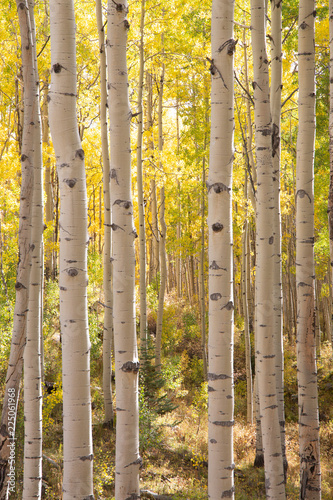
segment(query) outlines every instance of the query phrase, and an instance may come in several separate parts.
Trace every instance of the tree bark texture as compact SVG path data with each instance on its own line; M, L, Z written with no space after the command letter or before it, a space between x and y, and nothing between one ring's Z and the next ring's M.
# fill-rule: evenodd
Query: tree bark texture
M44 205L45 217L45 224L53 224L54 217L53 213L54 209L53 195L50 156L44 165L44 181L45 201ZM54 249L55 241L55 233L53 232L46 244L50 247L45 250L45 279L54 278L55 272L55 253ZM47 98L48 90L45 91L45 99L42 108L42 141L46 148L49 148L50 144L49 135L49 122ZM48 81L48 71L46 74L46 78Z
M36 37L34 17L34 0L29 0L23 9L19 7L20 30L25 32L24 38L26 43L30 40L24 47L30 46L29 50L25 48L26 56L29 51L29 63L31 67L29 71L33 78L31 95L24 95L25 108L33 108L33 135L30 139L30 151L33 161L34 179L32 213L31 218L30 266L29 295L26 331L26 344L24 354L24 425L25 431L24 452L23 500L41 498L42 482L42 390L41 386L42 376L42 283L43 269L43 196L42 151L41 121L36 46Z
M285 484L281 436L279 419L277 387L277 357L274 330L276 312L274 298L274 263L276 258L273 247L275 237L274 228L272 224L273 210L276 210L274 183L275 176L273 172L272 155L272 127L270 107L269 76L269 63L266 50L266 32L265 25L266 13L264 0L251 0L251 16L253 56L255 121L255 132L257 171L256 228L256 362L256 368L258 388L261 426L265 465L266 493L267 498L285 499Z
M87 300L87 248L88 244L86 183L84 163L84 155L78 129L76 110L76 69L74 4L72 0L51 0L50 6L51 50L51 84L49 99L50 128L56 157L60 191L60 271L59 275L60 297L60 319L62 340L63 386L63 425L64 447L63 500L88 498L93 498L93 488L92 473L93 465L90 386L90 347L88 327Z
M314 259L314 183L315 109L315 51L314 36L315 4L314 0L300 0L298 32L299 36L298 47L299 92L298 113L299 129L297 143L296 189L296 279L297 301L297 358L299 421L300 487L300 500L317 500L321 498L321 485L317 378L315 324L315 282Z
M135 264L134 241L136 235L133 219L133 205L131 193L131 172L130 129L131 113L129 105L126 51L128 23L127 17L128 9L127 2L123 0L116 3L110 0L108 4L108 32L107 41L110 135L112 229L113 233L113 254L114 328L116 392L116 467L115 496L116 500L123 500L129 498L139 498L139 469L142 461L139 455L138 376L139 365L136 341L135 314Z
M329 124L329 135L330 143L329 141L330 155L330 182L328 204L329 235L330 241L330 261L331 283L330 289L331 291L331 325L330 338L333 349L333 319L332 315L333 309L333 0L329 0L329 29L330 51L330 101Z
M141 7L140 32L140 50L139 54L140 60L138 91L138 101L137 108L138 118L137 141L137 178L138 198L139 220L139 270L140 292L140 333L141 349L145 350L147 338L147 309L146 286L146 230L145 221L144 198L143 173L143 158L142 154L143 144L143 105L144 65L144 34L145 12L145 0L142 0Z
M201 204L201 233L200 237L201 241L201 246L199 260L199 294L200 312L201 334L203 369L204 380L207 381L208 372L207 359L206 320L206 300L205 277L205 228L206 224L205 209L205 197L206 175L206 157L204 157L202 165L202 181ZM206 146L206 139L205 144Z
M6 377L6 385L3 403L0 432L0 500L6 499L8 495L8 480L10 448L10 444L15 443L15 435L16 417L23 363L23 356L25 344L26 326L28 303L30 269L31 215L34 175L34 158L33 151L35 127L34 122L34 97L36 89L36 80L32 58L32 44L28 3L17 1L17 5L21 31L22 57L25 109L21 150L21 183L18 240L19 250L19 259L15 284L16 294L10 355Z
M247 172L245 172L244 189L244 195L246 202L246 206L242 247L243 247L242 264L242 277L243 299L244 330L244 335L246 359L246 373L247 395L247 422L253 424L253 383L252 378L251 355L250 329L249 320L249 298L250 292L249 288L250 280L250 253L249 236L248 205L248 189Z
M161 372L161 354L162 340L163 320L164 300L167 276L166 253L166 233L167 229L165 221L165 200L164 187L162 187L160 191L160 210L159 214L160 230L160 239L159 243L160 255L160 282L158 300L158 305L156 329L156 340L155 363L157 370Z
M152 231L152 249L150 258L151 262L151 272L152 280L156 281L159 269L159 237L158 222L157 205L156 182L154 178L150 180L151 204L151 211L152 225L151 223Z
M110 167L107 112L107 70L105 40L105 34L101 0L96 0L96 10L97 26L99 35L100 57L100 84L101 92L100 115L101 132L102 154L103 176L104 216L104 237L103 260L103 280L104 302L103 346L103 391L105 415L105 423L113 423L114 415L111 378L112 374L113 321L113 295L112 288L111 233L110 181Z
M271 89L270 96L271 100L272 132L271 138L272 146L273 183L274 205L272 220L274 234L272 248L274 255L273 284L274 288L273 294L274 306L274 335L276 358L275 357L276 374L277 392L279 411L279 420L281 435L281 443L285 469L287 469L285 434L284 388L284 367L283 344L283 309L281 239L281 220L280 197L280 168L281 148L280 144L281 126L281 100L282 78L282 4L280 0L271 0L271 34L272 38L271 47Z
M234 153L233 144L234 115L233 108L233 56L235 45L233 38L233 26L234 4L233 0L213 0L212 11L212 33L211 37L212 55L210 71L212 75L211 92L211 132L209 173L207 185L208 189L209 279L209 329L208 352L208 389L209 403L208 426L208 495L211 500L217 500L223 498L234 498L233 428L234 422L233 410L234 404L233 381L233 327L234 307L233 300L232 211L232 170Z

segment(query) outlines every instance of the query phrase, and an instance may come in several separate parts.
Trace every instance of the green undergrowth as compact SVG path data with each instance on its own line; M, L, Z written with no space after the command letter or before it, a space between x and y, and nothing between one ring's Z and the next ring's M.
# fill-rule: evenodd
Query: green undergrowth
M139 399L140 409L140 450L143 460L143 465L140 475L140 487L160 494L170 494L175 499L201 500L207 498L208 453L207 448L207 408L208 402L207 385L204 381L200 325L198 310L171 294L166 297L163 324L161 373L157 375L154 366L154 347L156 328L157 290L153 285L148 291L148 329L149 347L146 360L141 366ZM56 282L48 281L45 285L44 307L45 381L52 384L53 390L44 393L43 408L43 489L43 498L60 500L61 496L62 472L62 411L61 352L58 286ZM104 424L102 380L102 349L103 311L101 291L101 266L94 259L90 264L90 272L93 276L88 291L89 321L91 344L91 385L94 451L94 478L95 498L102 500L114 499L115 451L115 430ZM265 498L263 470L253 467L255 448L255 427L246 423L246 394L245 345L241 321L237 319L235 331L235 423L234 432L235 476L236 500L256 500ZM332 455L333 445L333 371L331 345L323 342L318 363L319 399L321 424L321 447L323 500L330 500L333 489ZM288 470L287 494L289 499L299 499L299 474L297 408L297 370L295 346L285 342L285 391ZM3 313L0 324L2 338L0 350L0 383L3 391L10 345L11 323L8 319L11 314L12 302L3 299L0 306ZM17 491L10 499L22 498L22 476L24 427L22 397L19 407L17 430ZM252 367L255 360L252 354Z

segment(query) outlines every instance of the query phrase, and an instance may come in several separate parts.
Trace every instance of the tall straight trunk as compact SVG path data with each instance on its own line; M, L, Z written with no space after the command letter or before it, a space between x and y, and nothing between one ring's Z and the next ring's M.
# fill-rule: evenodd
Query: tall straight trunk
M244 192L244 196L246 204L243 239L242 271L243 306L244 320L244 335L246 359L246 372L247 394L247 422L253 424L253 384L252 379L251 356L250 329L249 324L249 285L250 261L249 236L248 207L247 209L248 199L248 187L247 174L245 171Z
M251 102L249 97L246 100L246 122L247 126L246 147L246 151L248 159L249 169L249 175L251 175L252 180L251 189L249 195L254 211L256 207L254 186L256 185L257 177L256 166L255 161L253 155L253 127L251 111ZM246 34L244 28L243 35L244 57L245 86L248 96L250 95L250 91L248 71L248 62L247 51Z
M45 220L46 224L53 224L54 215L53 214L54 207L53 198L51 172L51 162L49 157L44 164L44 188L46 196L45 203ZM47 250L45 260L45 275L47 279L54 276L54 250L55 236L53 231L47 243L52 247ZM50 144L49 137L49 120L48 113L47 92L46 90L45 100L42 109L42 141L46 148L48 148ZM48 81L48 72L45 77Z
M151 204L152 230L152 234L151 263L151 271L152 279L155 280L157 279L159 268L159 235L158 224L157 203L156 186L156 182L154 178L150 180Z
M315 283L314 260L314 158L315 136L315 51L314 34L315 0L300 0L299 8L298 41L299 94L298 107L298 117L299 127L297 143L296 186L296 279L297 301L297 360L298 384L300 467L300 500L316 500L321 498L321 486L318 403L315 329Z
M178 202L178 212L177 233L178 249L177 253L176 268L177 295L179 299L182 297L182 259L181 236L181 193L180 182L178 178L177 180Z
M282 4L280 0L271 0L271 90L270 94L271 100L272 130L272 155L273 175L274 207L272 220L274 235L273 247L274 259L273 280L274 292L273 290L274 310L274 336L276 357L275 359L276 373L277 393L279 409L279 420L281 435L282 450L285 470L287 469L285 434L284 388L284 367L283 344L283 307L281 241L281 221L280 198L280 167L281 149L280 145L281 111L282 67Z
M161 369L161 352L162 334L163 318L164 300L167 275L166 256L166 233L167 229L165 221L165 200L164 187L162 187L160 191L160 210L159 214L160 230L160 239L159 243L160 253L160 282L158 300L158 305L156 331L155 364L159 372Z
M15 467L9 464L10 453L15 446L15 436L16 418L19 395L20 382L22 374L24 348L26 337L26 327L29 291L31 252L31 216L34 174L34 156L33 152L35 127L34 97L36 92L36 77L34 70L32 51L31 29L30 25L28 4L17 1L18 12L21 30L22 56L25 107L22 142L21 147L21 182L18 241L19 249L19 258L15 286L16 294L10 355L6 377L6 383L1 420L0 435L0 500L6 499L11 492L15 492Z
M233 366L233 334L234 306L233 302L232 207L232 171L234 151L233 140L234 113L233 108L233 55L236 42L233 38L234 0L213 0L212 9L212 32L211 36L212 54L210 71L212 75L211 90L211 132L209 174L207 183L208 191L209 270L209 306L208 383L209 410L208 419L208 493L210 500L217 500L223 498L234 498L233 429L234 419Z
M143 160L142 156L143 140L143 107L142 103L143 99L144 71L144 34L145 12L145 0L141 0L140 40L139 59L140 63L138 89L138 101L137 108L138 118L137 141L137 180L138 198L139 220L139 271L140 293L140 333L141 349L145 350L147 338L147 310L146 287L146 232L145 223L144 200L143 171Z
M274 200L276 193L274 189L275 176L273 172L272 155L272 128L270 106L269 79L269 63L266 51L266 38L265 19L266 13L264 0L251 0L251 16L254 76L255 130L257 169L256 230L256 369L258 388L266 483L266 498L285 498L285 484L281 436L279 419L277 386L276 382L277 374L277 365L276 345L274 333L274 318L276 313L274 299L274 265L275 257L273 248L275 236L274 228L272 224L272 209L275 205Z
M331 298L331 315L333 312L333 0L329 0L329 28L330 50L330 101L329 124L329 135L330 143L329 141L330 157L330 182L328 204L328 219L329 227L330 249L330 266L331 278L330 280L331 284L330 288ZM331 316L331 328L330 335L331 343L333 349L333 316Z
M256 435L256 453L254 463L254 467L264 467L264 454L262 434L261 425L261 419L259 399L258 381L258 377L256 373L254 381L254 407L255 413Z
M103 394L104 400L105 422L113 424L114 415L111 378L112 374L112 357L113 335L113 303L112 280L111 241L111 218L110 195L110 165L108 135L107 106L107 71L105 44L105 33L101 0L96 0L96 11L97 27L99 35L100 59L100 89L101 93L100 112L101 136L103 173L104 220L103 273L104 309L103 340Z
M201 245L199 261L199 293L200 311L201 333L203 369L204 380L207 380L208 373L207 360L206 331L206 317L205 284L205 224L206 220L205 215L205 197L206 175L206 158L204 156L202 166L202 181L201 204ZM206 146L206 140L205 142L205 148Z
M24 426L25 430L24 451L24 465L23 500L41 498L42 482L42 389L41 385L42 373L41 359L42 355L42 286L43 264L43 191L41 122L36 47L36 35L34 17L34 0L28 0L24 9L18 7L21 33L25 30L24 39L25 47L31 46L25 52L29 52L29 63L31 67L29 73L33 75L32 94L24 96L24 105L25 109L33 108L33 135L30 139L31 154L33 161L34 176L33 199L31 222L31 240L30 247L31 255L29 293L26 333L26 344L24 354Z
M178 201L178 209L177 234L178 248L176 256L176 275L177 297L181 299L182 293L182 275L181 270L182 266L181 257L181 245L180 241L181 237L181 196L179 174L180 176L180 167L178 167L177 183ZM179 112L179 98L177 93L176 112L176 126L177 148L177 155L179 155L180 149L180 135ZM177 82L177 88L178 86L178 80Z
M63 388L63 433L64 445L63 500L89 498L93 498L93 464L92 441L90 385L90 347L88 327L87 300L87 248L88 244L86 183L84 163L84 155L78 130L76 110L76 70L74 0L51 0L50 6L51 50L51 84L49 100L50 128L56 157L60 191L60 270L59 275L60 297L60 320L62 340Z
M167 270L166 261L166 234L165 211L165 202L164 185L160 191L160 201L159 224L160 229L159 236L159 262L160 274L158 300L158 305L156 331L155 364L159 372L161 369L161 355L162 333L163 320L164 300L166 284L166 274ZM165 67L162 63L162 70L160 80L158 107L158 140L159 166L160 170L163 170L162 156L163 148L163 95L164 87ZM162 33L162 47L164 42L164 38Z
M139 454L138 378L139 365L136 341L135 314L135 264L134 241L136 235L133 219L133 206L131 192L131 174L130 129L131 113L129 103L126 52L128 23L127 18L128 8L126 0L115 2L108 0L108 30L107 45L110 129L111 189L112 222L113 238L113 255L114 329L117 415L116 424L116 467L115 496L116 500L139 497L139 470L141 462Z

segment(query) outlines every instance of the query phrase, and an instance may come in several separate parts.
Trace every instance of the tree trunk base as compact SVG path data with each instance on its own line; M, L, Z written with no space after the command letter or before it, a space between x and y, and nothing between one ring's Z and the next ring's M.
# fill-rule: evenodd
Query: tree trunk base
M256 454L254 462L254 467L261 468L265 467L264 466L264 455L262 454Z

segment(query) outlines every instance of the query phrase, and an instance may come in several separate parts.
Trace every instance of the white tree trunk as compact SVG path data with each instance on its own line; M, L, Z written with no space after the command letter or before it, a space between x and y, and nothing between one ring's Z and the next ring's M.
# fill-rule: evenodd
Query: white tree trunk
M152 271L151 269L152 279L156 281L158 275L159 267L159 237L158 222L157 207L156 184L155 179L150 179L151 202L151 206L152 228L152 242L151 263Z
M34 103L33 99L36 83L32 61L32 48L28 9L27 4L17 1L18 13L20 21L22 46L27 48L22 51L22 62L23 68L24 90L27 105L25 109L21 156L21 183L18 239L19 251L19 259L15 284L16 294L10 355L6 377L6 387L3 402L0 431L0 496L1 500L8 498L8 494L15 491L15 480L13 476L13 470L10 466L8 461L10 457L11 445L15 447L15 433L17 408L19 397L20 382L22 374L28 304L30 268L31 218L31 213L33 189L33 170L34 160L33 156L34 116Z
M314 224L314 184L315 108L315 55L314 32L315 6L314 0L301 0L299 7L299 23L298 27L299 39L298 52L299 88L298 114L299 128L297 143L296 188L296 277L297 299L297 357L299 418L300 472L300 500L317 500L321 498L321 484L319 434L319 422L316 357L315 319Z
M23 500L41 498L42 476L42 395L41 380L42 305L43 243L42 239L43 229L43 189L41 119L40 113L39 92L34 15L34 1L28 1L22 9L22 2L18 8L21 33L24 50L24 64L29 65L24 74L32 80L28 85L29 93L24 92L24 108L30 118L30 123L25 119L24 127L33 124L32 134L29 138L26 151L32 159L34 185L31 224L30 258L31 262L26 333L26 344L24 354L24 425L25 426Z
M51 48L51 85L49 96L50 129L56 156L61 200L60 215L60 272L59 276L60 296L60 317L62 340L63 384L63 423L64 447L63 500L88 498L93 498L93 489L92 472L93 466L90 387L90 349L87 308L87 247L88 243L86 183L84 164L84 156L78 130L76 111L76 70L74 0L51 0L50 6Z
M248 201L247 174L245 171L244 190L244 196L246 203L243 238L242 273L243 301L244 325L244 335L246 358L246 372L247 394L247 422L253 424L253 383L252 378L251 355L250 328L249 321L249 284L250 262L249 233L248 208Z
M211 99L211 134L208 185L209 272L209 330L208 353L208 387L209 403L208 426L208 495L211 500L217 500L223 498L234 498L233 427L234 423L233 416L234 399L233 386L233 267L232 244L233 240L232 229L232 171L234 151L233 142L234 115L233 110L233 56L235 44L233 37L234 0L213 0L212 11L212 34L211 39L212 49L211 70L212 76Z
M137 107L138 119L137 142L137 179L138 199L139 221L139 269L140 291L140 332L141 348L144 352L146 348L147 334L147 311L146 288L146 231L145 222L144 199L143 170L143 159L142 155L143 143L143 107L142 103L143 97L144 73L144 34L145 12L145 0L141 0L140 42L140 54L139 52L140 61L138 91L138 102Z
M276 377L276 344L274 334L275 305L274 300L274 262L275 258L273 245L275 237L272 221L272 209L275 205L274 177L272 162L272 128L270 108L269 79L269 63L266 51L265 8L265 0L251 0L251 16L254 76L255 130L257 166L256 232L256 257L257 261L256 272L256 366L264 456L267 498L285 499L285 486L281 436L279 419Z
M49 156L44 165L44 181L45 201L44 205L45 219L45 224L53 223L54 216L53 213L54 207L51 174L51 162ZM54 231L47 242L52 248L47 250L45 261L45 279L54 278L55 270L54 253L55 235ZM50 144L49 135L49 125L48 106L47 99L48 89L45 90L45 99L42 108L42 140L45 148L49 148ZM48 71L45 77L48 82Z
M203 372L204 380L207 381L208 372L207 361L206 322L206 301L205 278L205 227L206 223L205 210L205 198L206 176L206 157L204 157L202 167L202 182L201 205L201 246L199 260L199 274L200 272L199 281L199 293L200 311L201 333L202 352L203 364ZM206 141L205 139L205 150L206 148Z
M159 215L160 229L159 247L160 251L160 282L158 300L157 322L156 327L156 336L155 359L155 365L158 371L161 371L161 357L162 335L164 300L167 276L166 253L166 233L167 229L165 221L165 200L164 187L162 187L160 191L160 211Z
M112 376L112 357L113 335L113 303L112 280L111 245L111 218L110 195L110 164L108 138L107 99L107 71L105 44L105 34L101 0L96 0L96 10L97 26L99 35L100 57L100 85L101 91L100 114L102 152L103 174L104 216L104 238L103 261L103 279L104 301L103 349L103 391L105 415L105 423L113 423L114 415L111 378Z
M139 365L136 341L135 314L135 265L134 242L136 235L133 220L133 206L131 192L131 174L130 129L131 113L129 105L126 51L128 23L127 18L128 8L126 0L115 2L108 0L108 30L107 43L110 129L111 173L111 194L113 245L113 255L114 327L117 416L116 423L116 471L115 496L116 500L139 497L139 471L141 460L139 455L138 376Z
M274 306L274 332L276 360L275 364L276 370L277 393L279 409L279 421L280 425L282 449L285 471L288 465L286 457L284 395L284 371L283 338L282 268L281 247L281 221L280 198L280 167L281 149L280 145L281 111L282 67L282 4L280 0L271 0L271 90L270 94L271 100L272 130L272 154L273 176L274 207L272 220L274 235L273 247L274 259L273 281L274 290L273 294Z
M330 50L330 110L329 117L330 157L330 183L328 203L329 236L330 238L330 264L331 276L330 280L331 298L331 304L330 308L331 312L331 325L330 338L333 349L333 0L329 0L329 28Z

